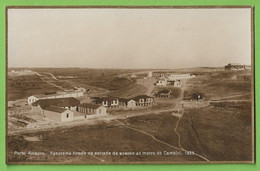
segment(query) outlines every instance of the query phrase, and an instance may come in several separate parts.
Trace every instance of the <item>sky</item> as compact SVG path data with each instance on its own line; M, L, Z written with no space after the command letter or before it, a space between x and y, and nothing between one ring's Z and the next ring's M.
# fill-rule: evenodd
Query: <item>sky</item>
M144 68L169 69L199 67L212 67L223 66L229 63L251 64L251 9L245 8L179 9L140 9L118 8L72 8L70 9L8 9L8 67L72 67L95 68L107 68L140 69Z

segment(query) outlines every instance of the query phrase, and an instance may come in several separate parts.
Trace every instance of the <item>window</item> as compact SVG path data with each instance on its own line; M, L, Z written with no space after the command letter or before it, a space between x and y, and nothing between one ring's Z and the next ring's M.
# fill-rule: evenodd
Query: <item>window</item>
M69 113L67 113L66 117L69 118Z

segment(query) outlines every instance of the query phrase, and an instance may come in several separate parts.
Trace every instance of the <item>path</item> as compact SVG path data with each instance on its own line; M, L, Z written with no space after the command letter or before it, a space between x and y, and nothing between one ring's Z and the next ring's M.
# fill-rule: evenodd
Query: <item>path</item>
M182 147L181 142L181 137L178 131L177 132L178 126L178 125L182 117L183 116L179 116L178 118L178 122L177 120L175 128L174 130L178 137L178 144L181 149L186 150Z
M125 127L129 129L131 129L138 132L142 133L150 137L157 142L163 144L167 146L175 149L178 150L185 152L185 153L188 152L188 151L182 148L177 147L165 142L158 139L154 137L155 136L151 134L142 130L132 127L131 127L125 123L120 121L117 122L119 122L123 124L124 124ZM196 156L197 156L206 161L210 161L208 159L203 156L200 155L196 153L193 154Z
M61 90L66 91L66 89L61 86L59 86L47 80L48 78L49 80L49 78L43 75L36 72L36 75L40 77L43 81L50 85L55 87Z

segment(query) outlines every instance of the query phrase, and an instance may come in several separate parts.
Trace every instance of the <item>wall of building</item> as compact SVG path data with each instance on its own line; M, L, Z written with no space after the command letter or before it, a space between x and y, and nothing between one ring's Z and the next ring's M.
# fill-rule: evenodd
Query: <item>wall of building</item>
M101 115L106 115L107 113L107 108L106 108L102 106L100 107L96 110L96 114Z
M61 121L64 122L69 122L73 121L74 116L72 115L74 114L73 111L67 110L62 113L61 114Z
M43 116L49 119L60 122L62 121L61 118L61 113L51 111L47 110L43 110Z
M97 115L104 114L104 116L107 112L107 108L102 106L98 107L100 108L95 109L87 107L83 107L79 106L78 109L79 112L82 113L93 115Z
M163 80L158 80L156 84L158 86L166 86L167 85L167 81Z
M130 108L135 108L136 106L136 102L133 100L131 100L127 102L127 107Z

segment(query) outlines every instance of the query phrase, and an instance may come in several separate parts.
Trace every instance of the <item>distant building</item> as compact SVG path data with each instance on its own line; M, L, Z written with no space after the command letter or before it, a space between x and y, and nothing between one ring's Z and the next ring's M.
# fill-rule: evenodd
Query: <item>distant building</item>
M132 99L136 101L136 106L152 106L154 103L154 98L146 95L139 95L141 96L137 96Z
M158 81L157 79L156 86L166 86L167 84L167 79L163 78L160 78Z
M73 121L74 113L73 111L63 108L54 106L49 106L43 109L43 116L49 119L60 122L69 122Z
M184 100L197 101L199 101L203 99L203 94L201 93L194 93L191 95L186 95L184 96Z
M164 90L160 90L157 94L157 97L164 98L169 98L170 96L171 90L166 89L162 89Z
M132 99L129 99L119 98L119 105L123 107L128 107L126 108L132 109L136 108L136 101Z
M108 108L118 108L119 106L119 99L115 97L100 97L102 98L97 98L96 101L96 103Z
M101 105L96 104L84 103L82 105L81 103L78 107L78 112L83 113L87 115L106 115L107 113L107 108Z
M166 76L167 73L165 72L152 72L152 76L155 77L162 77Z
M179 80L175 80L174 83L174 87L181 87L181 81Z
M168 77L169 80L179 80L193 78L195 77L195 75L187 74L170 74Z
M181 80L167 80L167 85L171 85L175 87L181 87Z
M136 78L138 77L134 74L132 74L131 73L130 78Z
M229 63L229 64L225 66L225 70L245 70L249 69L249 67L245 65L242 65L238 63ZM251 65L250 68L251 70Z
M35 95L29 96L27 100L28 104L31 104L41 99L53 99L60 98L75 97L75 98L78 97L84 96L84 90L86 89L78 89L80 90L73 91L61 92L57 92L47 93Z

